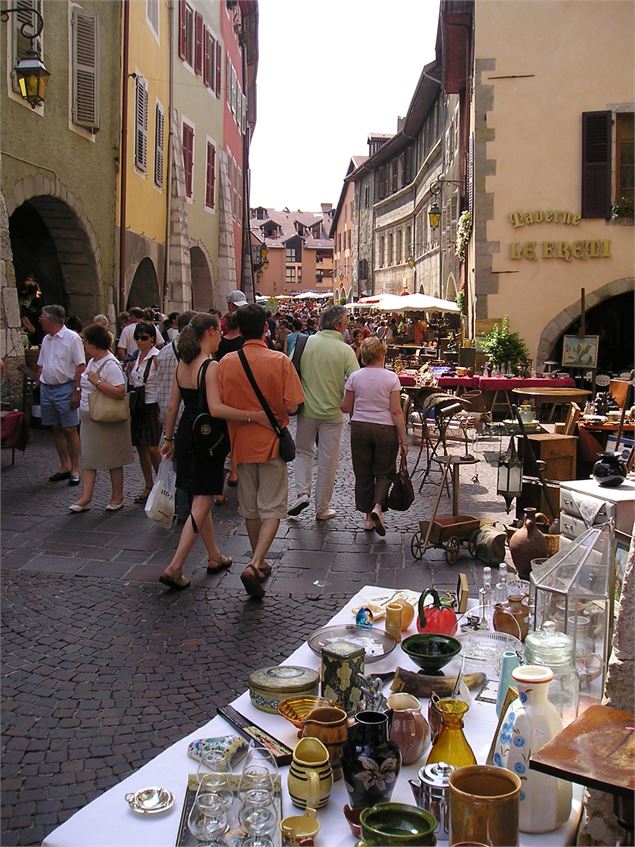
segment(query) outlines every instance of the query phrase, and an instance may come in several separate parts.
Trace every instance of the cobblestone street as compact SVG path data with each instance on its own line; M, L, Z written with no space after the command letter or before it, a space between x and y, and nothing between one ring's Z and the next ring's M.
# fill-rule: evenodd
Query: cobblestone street
M145 518L143 507L130 505L117 515L103 512L108 495L105 477L100 475L91 512L75 515L66 511L78 490L45 481L56 468L51 435L36 428L25 454L17 453L14 467L3 453L2 513L3 779L2 845L37 845L47 832L103 791L214 715L216 706L226 703L245 689L250 670L282 661L315 628L325 623L352 593L365 584L416 588L455 588L458 571L465 571L473 588L482 569L462 546L459 561L449 568L441 550L429 550L422 562L413 560L409 544L420 519L429 516L439 490L432 476L408 513L388 513L386 538L364 532L354 505L348 429L345 433L333 504L338 516L326 524L316 524L311 506L298 518L283 522L269 557L275 569L262 604L246 599L238 576L250 557L247 536L236 508L235 489L228 489L228 502L214 513L220 549L234 557L234 568L218 577L206 576L204 548L198 544L185 570L194 569L192 589L176 595L156 582L178 541L179 527L162 531ZM478 444L479 465L461 468L461 513L501 519L505 516L503 499L495 495L496 471L483 458L483 449L498 450L498 441ZM139 467L126 469L126 502L142 487ZM447 514L452 508L445 493L438 513ZM412 446L410 460L413 465L419 448Z

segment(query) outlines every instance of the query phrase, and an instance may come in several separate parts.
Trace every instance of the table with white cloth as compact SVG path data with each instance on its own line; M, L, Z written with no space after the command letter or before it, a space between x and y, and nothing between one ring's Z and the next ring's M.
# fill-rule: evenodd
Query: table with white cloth
M42 844L46 847L175 847L186 787L188 774L196 771L197 764L187 755L188 744L194 739L239 733L236 729L217 715L205 725L173 744L147 764L80 810L46 837ZM353 847L355 842L342 811L349 799L343 779L334 783L328 805L317 814L321 830L316 838L316 847ZM497 724L494 705L473 700L465 719L465 733L479 763L485 763ZM298 730L284 718L253 708L247 691L231 703L235 709L292 749L298 741ZM125 800L125 794L151 786L166 788L173 792L176 799L173 807L163 814L148 816L136 815ZM548 847L573 843L581 808L582 788L574 785L574 802L568 823L553 832L533 835L520 833L520 846ZM377 597L389 597L393 589L365 585L331 620L330 624L354 623L353 610ZM418 769L425 763L428 747L419 762L401 769L391 801L415 805L408 779L416 779ZM419 670L397 646L389 656L366 666L366 673L380 673L400 668ZM282 663L318 669L320 659L305 642ZM283 784L283 815L301 814L292 805L286 789L287 768L281 769ZM450 676L460 670L460 661L456 659L445 669ZM403 637L416 631L414 622ZM427 714L427 700L423 699L423 715Z

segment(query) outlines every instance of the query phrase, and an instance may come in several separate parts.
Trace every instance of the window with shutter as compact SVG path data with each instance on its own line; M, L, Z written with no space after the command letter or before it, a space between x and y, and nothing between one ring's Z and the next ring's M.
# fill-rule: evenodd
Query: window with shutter
M146 18L157 39L159 38L159 0L146 0Z
M43 16L43 0L18 0L18 3L8 4L14 6L17 10L16 14L11 16L12 28L12 53L13 61L10 67L14 68L17 63L26 56L28 50L32 49L43 59L43 30L37 38L32 41L21 33L20 28L26 23L28 31L32 31L35 26L35 19L32 13L34 9ZM13 90L19 94L20 90L13 69L11 73Z
M154 171L154 179L155 185L159 188L163 188L164 176L164 146L165 120L163 107L158 101L155 110L155 148Z
M222 48L220 42L215 42L216 64L216 82L215 89L217 97L221 97L222 58Z
M203 54L202 65L203 81L205 86L209 88L210 80L210 69L209 65L210 61L210 45L211 39L206 26L203 26L202 38L203 44Z
M194 154L194 128L183 121L182 132L182 139L186 196L192 199L193 189L193 176Z
M634 113L616 113L616 179L615 202L621 206L628 216L628 207L632 218L635 195L635 132Z
M226 55L225 71L226 97L226 101L229 107L231 104L231 65L229 55Z
M607 111L582 113L582 218L610 218L611 182L611 112Z
M207 208L212 209L215 207L215 164L216 152L214 144L208 141L207 144L206 181L206 185L205 204Z
M195 39L194 62L194 69L196 74L199 75L202 73L203 61L203 20L201 15L197 12L195 15Z
M98 70L98 20L95 14L74 6L72 13L72 122L95 132L99 129Z
M138 75L135 81L136 86L135 109L135 165L141 170L145 172L147 168L147 137L148 115L148 89L146 81L142 76Z
M184 45L184 60L194 69L194 13L192 8L186 3L184 13L185 22Z
M178 52L181 59L185 60L186 56L186 27L187 23L186 8L186 0L179 0L179 26L178 33L179 37L178 40L179 47Z
M243 221L242 220L243 203L242 180L242 169L238 167L237 170L237 217L239 222Z

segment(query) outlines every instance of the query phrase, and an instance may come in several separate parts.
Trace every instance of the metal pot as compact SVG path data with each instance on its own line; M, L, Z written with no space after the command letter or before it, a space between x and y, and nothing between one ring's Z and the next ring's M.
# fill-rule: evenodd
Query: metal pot
M434 815L438 822L436 833L437 841L447 841L449 837L449 777L456 768L444 762L439 762L422 767L418 772L419 782L409 780L417 805Z

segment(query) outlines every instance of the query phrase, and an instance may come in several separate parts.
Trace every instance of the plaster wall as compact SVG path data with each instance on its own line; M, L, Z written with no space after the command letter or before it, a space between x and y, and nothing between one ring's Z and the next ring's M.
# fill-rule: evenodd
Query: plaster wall
M632 46L635 11L633 4L610 0L599 3L579 3L568 0L522 0L512 3L499 0L477 0L475 36L476 224L475 260L477 317L496 318L508 313L512 329L520 331L529 346L531 357L536 358L541 334L550 318L563 312L579 298L581 287L589 294L614 280L632 278L635 253L633 227L598 219L582 219L574 224L544 222L514 226L509 217L512 212L563 210L579 215L581 200L582 112L600 110L633 111L635 99L635 71ZM571 242L582 241L611 242L601 258L544 258L543 242ZM513 244L536 243L537 258L514 258Z
M351 181L346 184L342 206L338 219L334 240L335 276L333 282L334 286L344 287L347 292L351 290L353 278L357 276L357 268L355 267L353 237L355 229L354 224L355 190L355 183ZM337 245L341 245L339 251Z
M355 264L354 272L360 295L374 293L373 243L374 235L373 231L374 221L374 172L372 171L355 181L356 191L356 200L353 218L353 256ZM366 260L367 274L367 279L361 279L357 277L358 267L358 261ZM368 207L366 203L366 191L368 187ZM335 285L339 281L335 280Z

